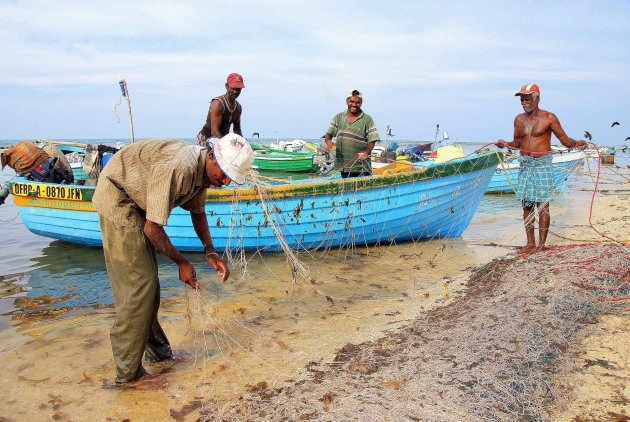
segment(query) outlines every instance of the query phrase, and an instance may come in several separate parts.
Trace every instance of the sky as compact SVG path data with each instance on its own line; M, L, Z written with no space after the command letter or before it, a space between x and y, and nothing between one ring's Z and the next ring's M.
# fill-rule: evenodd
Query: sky
M437 123L457 142L489 142L512 139L514 117L522 111L516 92L524 84L536 82L541 88L540 108L556 113L569 137L580 140L588 130L598 145L630 145L630 67L630 1L418 1L289 1L285 0L229 1L20 1L0 0L0 139L109 139L130 137L126 103L120 103L119 77L126 79L129 88L136 138L194 138L206 119L210 99L225 92L225 78L230 72L242 73L246 86L239 99L243 107L242 126L246 138L256 131L264 138L320 138L334 114L344 110L347 91L357 89L364 93L363 110L372 116L383 139L388 124L396 140L434 140Z

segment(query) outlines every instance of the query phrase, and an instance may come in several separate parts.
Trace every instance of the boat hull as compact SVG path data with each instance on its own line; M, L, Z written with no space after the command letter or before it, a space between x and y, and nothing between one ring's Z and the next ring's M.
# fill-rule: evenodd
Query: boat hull
M257 145L253 145L255 159L252 166L255 169L263 171L290 172L311 172L314 168L314 153L306 152L294 152L274 149L263 147Z
M252 165L253 168L262 171L287 172L310 172L314 170L313 156L305 158L280 157L278 158L255 158L255 159Z
M554 190L556 194L562 194L570 182L577 168L584 163L585 155L582 151L572 153L554 154L552 162L554 178ZM515 193L518 183L518 176L520 168L519 161L514 162L499 164L496 168L495 172L487 188L486 193Z
M315 182L297 182L265 188L209 189L207 195L206 212L216 250L255 250L278 251L282 249L281 239L293 250L328 248L398 242L414 239L450 237L461 235L470 222L498 162L497 154L492 153L442 164L431 164L406 173L348 179L325 179ZM102 246L97 214L91 201L94 188L36 183L18 179L12 183L11 189L22 220L31 232L44 236L90 246ZM172 212L165 229L177 249L184 251L199 251L203 248L193 229L189 213L179 207Z

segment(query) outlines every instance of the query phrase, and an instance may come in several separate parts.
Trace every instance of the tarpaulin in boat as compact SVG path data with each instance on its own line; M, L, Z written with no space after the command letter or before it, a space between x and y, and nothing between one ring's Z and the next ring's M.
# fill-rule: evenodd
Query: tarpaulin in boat
M1 164L3 169L7 165L19 173L23 174L31 171L51 157L43 149L27 141L22 141L11 147L5 150L1 155Z
M20 174L32 180L55 183L66 183L70 184L74 181L71 168L67 160L61 151L54 145L48 144L43 148L27 141L22 141L3 152L1 156L2 169L7 165Z

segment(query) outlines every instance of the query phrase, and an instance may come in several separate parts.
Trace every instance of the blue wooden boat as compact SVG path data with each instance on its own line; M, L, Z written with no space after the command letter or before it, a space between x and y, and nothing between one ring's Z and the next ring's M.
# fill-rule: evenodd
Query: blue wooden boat
M585 153L581 151L570 152L553 154L552 161L554 177L555 194L561 194L567 187L578 167L582 165L585 158ZM494 174L486 190L486 193L514 193L518 183L518 175L520 167L520 163L518 158L513 158L497 166Z
M277 234L281 235L291 249L299 250L397 242L414 239L459 236L467 227L501 157L493 152L474 155L444 163L427 162L407 172L347 179L341 179L337 176L262 187L252 186L207 190L206 211L216 250L282 250ZM95 187L39 183L17 178L10 182L10 188L22 221L35 234L90 246L102 246L97 214L91 201ZM202 247L193 230L189 214L177 207L170 216L166 230L176 248L183 251L201 251Z

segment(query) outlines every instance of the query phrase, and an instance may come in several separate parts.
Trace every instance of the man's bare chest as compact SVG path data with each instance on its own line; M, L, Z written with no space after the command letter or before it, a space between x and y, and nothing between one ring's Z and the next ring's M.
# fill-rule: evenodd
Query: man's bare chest
M530 118L526 118L519 121L516 126L516 137L526 139L539 137L549 133L550 129L550 123L549 119L538 117L534 117Z

